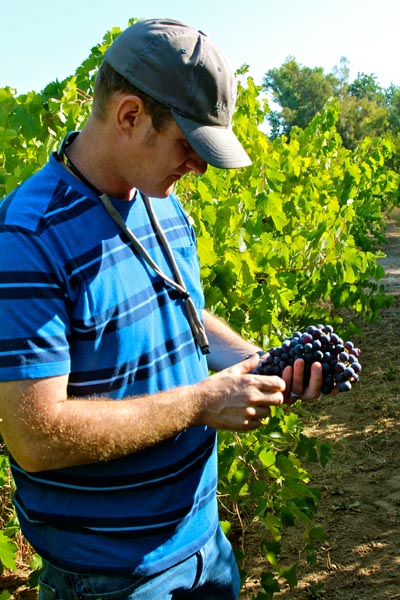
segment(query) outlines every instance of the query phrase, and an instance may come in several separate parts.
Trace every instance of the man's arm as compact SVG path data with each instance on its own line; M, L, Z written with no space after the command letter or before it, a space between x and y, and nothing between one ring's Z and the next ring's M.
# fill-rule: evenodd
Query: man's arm
M67 376L0 383L0 427L3 438L10 452L18 463L28 471L40 471L114 459L143 449L163 441L192 426L205 425L219 429L250 430L260 426L260 420L269 415L269 406L282 404L285 384L282 379L251 374L258 362L258 355L254 356L193 385L180 387L152 395L131 397L123 400L113 400L105 398L67 398Z
M286 368L283 377L256 375L252 373L258 363L257 347L243 340L224 323L209 313L205 313L205 321L211 344L210 368L220 371L194 385L179 387L152 395L131 397L123 400L113 400L101 397L87 398L67 398L68 376L5 382L0 383L0 430L6 445L16 461L28 471L40 471L115 459L141 450L161 442L192 426L200 425L239 431L255 429L260 426L260 420L269 416L269 406L282 404L291 390L305 399L317 397L320 393L322 378L320 365L314 363L309 386L303 391L303 360L296 361L295 366ZM243 360L247 354L253 354L250 358Z

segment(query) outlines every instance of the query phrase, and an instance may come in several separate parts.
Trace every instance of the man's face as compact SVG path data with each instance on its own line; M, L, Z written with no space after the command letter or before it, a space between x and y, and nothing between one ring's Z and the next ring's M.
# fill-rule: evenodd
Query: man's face
M207 165L189 145L176 123L172 118L161 132L157 132L152 125L151 118L147 115L135 137L135 165L132 165L132 172L136 173L133 185L148 196L159 197L167 197L173 190L175 183L185 174L192 171L201 175L206 171Z

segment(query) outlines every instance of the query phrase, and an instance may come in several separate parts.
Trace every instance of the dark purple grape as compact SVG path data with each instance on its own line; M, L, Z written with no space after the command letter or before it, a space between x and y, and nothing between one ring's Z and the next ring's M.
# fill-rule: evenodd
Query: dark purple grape
M330 374L331 370L329 363L323 362L321 363L322 367L323 378L329 374Z
M323 346L328 346L330 341L330 339L327 334L323 334L320 338L321 344Z
M333 391L334 387L334 383L330 384L328 384L324 381L321 389L322 393L326 395L330 394Z
M339 336L336 334L332 332L330 338L331 344L332 342L335 346L338 342L339 344Z
M320 362L323 360L324 354L319 350L317 350L313 352L313 361L316 362Z
M320 340L321 337L323 333L321 329L317 328L313 331L312 335L315 341L316 340Z
M338 386L338 388L340 392L346 392L351 390L352 388L352 384L348 381L342 381Z
M314 339L312 335L307 333L305 334L303 334L300 339L301 343L304 345L310 343L311 345Z
M351 367L347 367L344 371L343 373L345 377L348 380L352 380L354 377L355 379L356 372Z

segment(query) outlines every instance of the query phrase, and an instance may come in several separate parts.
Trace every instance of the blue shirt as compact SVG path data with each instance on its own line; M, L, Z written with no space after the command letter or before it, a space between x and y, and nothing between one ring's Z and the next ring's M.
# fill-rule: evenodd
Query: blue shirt
M104 396L116 401L134 395L152 394L178 386L195 383L208 376L207 364L193 338L182 298L155 273L131 247L96 195L68 172L52 156L46 166L0 203L0 381L69 375L68 392L69 397ZM216 501L217 468L215 430L205 427L193 427L162 443L137 453L111 461L37 473L27 473L10 457L16 487L15 504L23 533L40 554L61 568L78 572L127 573L151 574L167 568L197 551L214 532L218 521ZM151 198L152 207L173 251L187 288L200 314L204 304L194 232L177 198L171 195L162 199ZM156 262L166 274L173 278L173 271L149 221L142 197L139 192L133 202L112 199L114 205Z

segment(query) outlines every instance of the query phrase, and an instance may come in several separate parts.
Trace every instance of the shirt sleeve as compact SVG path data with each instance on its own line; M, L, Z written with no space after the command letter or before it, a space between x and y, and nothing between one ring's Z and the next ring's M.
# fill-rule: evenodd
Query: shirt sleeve
M70 369L70 362L68 338L69 330L69 323L65 282L61 272L40 236L17 227L5 227L0 232L0 377L1 381L46 377L67 374Z

